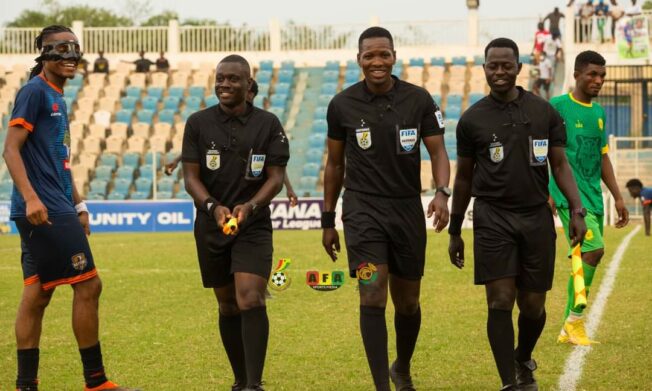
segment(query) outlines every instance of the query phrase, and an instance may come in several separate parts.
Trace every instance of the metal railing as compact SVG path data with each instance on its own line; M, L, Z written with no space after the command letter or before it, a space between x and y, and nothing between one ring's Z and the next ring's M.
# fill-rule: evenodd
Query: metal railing
M88 53L96 53L101 50L107 53L133 53L143 50L146 52L156 52L167 51L168 47L168 26L162 27L85 27L83 31L83 50Z
M640 179L645 184L652 183L652 137L619 137L609 136L609 153L617 180L627 206L630 211L630 217L635 218L642 218L642 209L639 201L631 198L625 190L625 184L629 179L636 178ZM613 198L609 196L609 219L610 225L613 225L617 219L617 215Z
M180 42L180 52L203 52L266 51L270 51L270 32L265 28L243 26L239 27L235 27L228 25L220 26L182 26L179 28Z
M615 38L616 27L613 19L610 15L602 16L594 15L588 18L575 15L573 24L574 30L574 43L592 43L613 42ZM646 10L641 14L645 16L648 22L648 35L652 38L652 30L649 26L652 26L652 11Z
M41 28L5 28L0 30L0 54L35 54L38 52L35 48L35 38L40 32Z
M291 24L281 27L281 50L290 51L315 50L348 49L353 49L357 48L357 40L358 36L368 25L362 23L357 24L339 24L321 25Z
M511 39L518 43L527 42L533 42L534 35L536 31L537 24L539 20L538 18L487 18L479 20L479 43L482 47L487 44L493 39L501 37L506 37ZM525 52L524 48L520 49Z
M468 23L466 19L458 20L426 21L402 22L393 22L383 23L384 27L391 31L394 38L395 47L414 47L440 45L466 45L468 42Z

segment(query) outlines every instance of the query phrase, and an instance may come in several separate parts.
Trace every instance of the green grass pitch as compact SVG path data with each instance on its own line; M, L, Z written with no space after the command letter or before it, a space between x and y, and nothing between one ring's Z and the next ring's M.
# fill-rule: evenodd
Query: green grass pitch
M101 300L101 337L106 368L110 377L121 384L140 387L146 390L228 390L233 377L221 344L216 324L217 306L212 292L201 287L192 233L161 234L95 234L89 239L105 286ZM340 290L318 293L305 285L306 269L346 270L346 254L334 265L321 249L321 231L280 231L275 233L275 258L291 258L290 276L293 280L288 290L276 293L268 303L271 331L264 378L269 390L371 390L372 385L358 330L358 300L354 281L348 280ZM486 308L483 287L473 286L472 231L465 231L468 264L461 272L449 264L447 253L447 235L430 231L427 262L421 297L423 315L422 328L413 362L413 376L418 390L498 390L500 385L485 333ZM589 353L579 390L627 390L652 389L652 354L648 352L652 337L647 331L652 317L652 300L649 293L652 262L649 252L652 242L639 231L626 253L596 339L602 342ZM39 374L42 390L81 390L83 386L80 361L71 327L71 288L59 287L46 313L41 344L41 365ZM22 287L18 236L0 237L0 390L13 390L16 368L13 323ZM533 356L540 364L536 374L542 390L554 389L571 348L554 342L560 327L569 263L564 256L566 248L562 235L558 235L557 266L554 288L548 295L548 322ZM619 230L606 228L607 253L594 282L594 294L617 246L630 228ZM388 304L387 315L390 337L390 361L395 357L392 304Z

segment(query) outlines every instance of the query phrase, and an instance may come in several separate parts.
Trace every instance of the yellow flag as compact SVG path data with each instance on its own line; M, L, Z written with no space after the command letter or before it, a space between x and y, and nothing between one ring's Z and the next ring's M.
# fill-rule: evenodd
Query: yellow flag
M571 274L573 279L574 291L574 299L575 309L584 309L587 305L587 300L581 254L581 244L577 244L572 250L571 263L572 269Z

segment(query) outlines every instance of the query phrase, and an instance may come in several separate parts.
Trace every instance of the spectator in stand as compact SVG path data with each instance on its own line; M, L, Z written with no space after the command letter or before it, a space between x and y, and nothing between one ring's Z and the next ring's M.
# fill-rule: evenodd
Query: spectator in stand
M586 3L581 6L580 11L580 42L590 42L592 37L592 24L593 22L592 17L595 13L595 9L592 0L588 0Z
M552 79L553 65L550 56L543 52L538 66L539 68L539 75L536 81L532 92L537 95L548 100L550 99L550 87ZM541 86L545 92L545 98L541 92Z
M122 62L131 63L135 64L136 66L136 70L134 71L141 73L148 73L150 69L150 66L156 64L150 60L145 58L145 51L141 50L139 53L139 59L135 61L128 61L122 60Z
M109 72L109 64L108 60L104 57L104 52L105 51L101 50L98 53L98 57L95 59L93 68L93 72L96 73L104 73L108 74Z
M615 30L618 19L619 21L624 15L624 10L622 6L618 5L616 0L611 0L610 15L612 20L611 23L611 36L612 42L615 42Z
M558 7L555 7L553 11L546 16L543 21L544 23L547 19L549 22L549 30L552 35L552 38L555 39L561 38L561 33L559 24L561 19L565 17L563 13L561 13Z
M535 62L538 63L540 60L541 53L543 52L543 47L546 40L550 35L550 32L544 28L544 22L539 22L537 26L538 30L535 34L535 36L532 54L535 58Z
M640 4L637 4L637 0L631 0L631 6L626 8L625 13L628 16L634 16L639 15L642 13L642 9Z
M597 17L596 20L598 31L600 38L600 43L604 43L604 30L606 22L607 15L609 14L609 6L603 2L605 0L599 0L599 4L595 6L595 13Z
M169 62L168 61L165 57L165 52L161 51L160 53L160 57L156 60L156 71L159 72L168 72L170 68Z

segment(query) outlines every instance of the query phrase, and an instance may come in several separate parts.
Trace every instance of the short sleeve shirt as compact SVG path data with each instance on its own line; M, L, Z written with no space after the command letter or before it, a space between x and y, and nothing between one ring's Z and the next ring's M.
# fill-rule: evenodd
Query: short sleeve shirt
M640 195L641 202L643 206L652 205L652 188L642 188Z
M551 100L551 104L560 114L566 123L567 143L566 154L579 190L583 206L594 214L600 215L604 214L603 200L601 186L602 170L601 172L602 156L609 151L607 133L605 127L606 121L604 109L596 101L589 104L578 101L570 93L555 97ZM568 208L569 204L552 177L549 188L556 205L563 208Z
M133 62L136 66L136 72L143 73L149 72L150 68L150 66L154 64L153 62L148 59L139 59Z
M72 179L70 171L70 135L66 104L63 98L63 91L54 85L45 80L43 76L37 76L28 81L19 91L16 98L9 126L22 127L29 132L27 139L21 150L21 156L24 163L29 181L41 201L48 210L49 215L75 214L72 196ZM14 185L11 203L11 219L26 217L26 206L23 197Z
M440 110L426 90L394 77L394 85L391 91L383 95L375 95L367 89L364 81L358 82L335 96L329 104L327 115L329 138L345 142L345 151L346 163L344 185L346 189L384 197L401 198L417 196L421 193L420 172L420 143L423 138L444 134L444 124Z
M109 73L109 63L107 59L105 58L97 58L94 63L94 67L93 71L96 73Z
M467 109L458 123L457 132L457 142L458 156L474 159L474 166L472 184L472 195L500 208L514 210L526 210L546 203L548 198L548 156L551 147L563 147L566 142L566 134L562 118L548 102L519 87L519 95L517 99L508 103L501 102L489 95Z
M182 162L198 163L200 167L200 179L212 197L228 208L247 202L258 192L267 179L266 166L286 166L289 158L289 150L288 141L282 126L275 115L248 104L247 113L238 117L230 116L223 112L218 104L192 114L187 120L183 138L182 155Z

